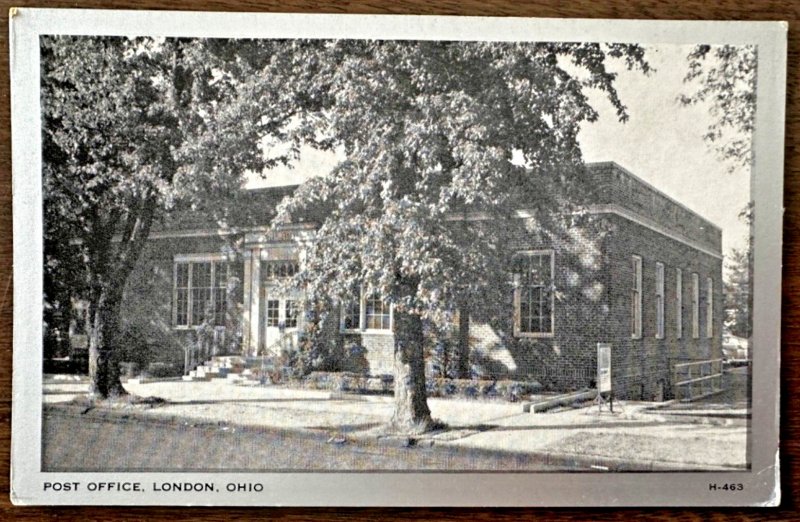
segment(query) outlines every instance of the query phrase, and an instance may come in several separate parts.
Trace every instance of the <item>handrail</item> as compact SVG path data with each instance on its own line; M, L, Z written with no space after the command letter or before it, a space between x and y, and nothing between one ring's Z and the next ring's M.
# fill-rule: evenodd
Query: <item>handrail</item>
M721 358L717 359L702 359L694 360L686 362L679 363L675 363L674 366L675 368L680 367L693 365L697 365L709 363L721 362L724 360Z
M681 400L690 401L716 393L722 390L722 369L723 359L704 359L672 364L673 372L672 384L675 397Z
M210 326L211 336L202 340L198 339L201 330L206 327L201 326L189 331L194 334L194 339L186 342L184 348L184 374L187 375L209 359L217 355L220 347L224 346L226 334L226 327L222 326Z

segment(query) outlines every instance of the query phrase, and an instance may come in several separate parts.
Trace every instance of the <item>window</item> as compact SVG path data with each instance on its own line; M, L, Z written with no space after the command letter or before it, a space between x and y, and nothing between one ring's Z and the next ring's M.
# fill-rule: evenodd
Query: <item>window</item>
M190 263L177 263L175 269L175 312L175 317L174 321L176 326L188 326L188 313L189 277Z
M699 279L697 273L692 273L692 337L696 339L699 338Z
M223 263L217 263L214 272L213 298L214 320L214 325L224 325L226 322L227 300L228 273L227 264Z
M713 279L710 277L708 277L706 283L707 288L706 307L706 338L713 338L713 316L714 318L713 309Z
M266 326L271 327L278 327L280 323L279 308L279 300L275 299L271 299L266 301Z
M191 285L190 294L191 324L198 325L203 323L207 313L209 313L212 306L212 295L213 291L211 269L212 263L193 263L189 266L191 267L190 276Z
M682 269L676 269L676 338L682 338L682 323L683 313L682 290Z
M275 278L284 278L293 276L299 271L299 264L295 261L282 261L279 260L275 261L266 261L264 264L265 276L270 279Z
M355 299L357 300L350 301L343 305L342 310L342 323L341 328L344 330L359 330L361 327L360 317L361 319L361 312L360 299Z
M285 328L296 328L298 323L298 309L296 301L292 300L285 300Z
M521 253L517 259L515 281L515 335L520 336L552 336L554 327L554 319L553 312L554 304L553 281L554 257L552 251L540 252Z
M388 304L377 295L365 296L362 288L359 299L346 302L342 305L340 326L342 331L355 331L370 330L391 332L393 325L393 307Z
M198 326L206 322L219 326L225 325L225 319L228 302L227 294L228 274L228 264L223 261L179 261L175 262L173 294L174 303L173 312L173 319L175 326L180 327Z
M664 263L656 262L656 301L656 338L661 339L665 338L664 303L664 289L665 285L664 276Z
M389 305L387 304L378 296L373 295L366 299L366 308L365 312L366 318L366 329L388 330L391 326Z
M642 257L634 255L632 259L631 303L631 337L637 339L642 338Z

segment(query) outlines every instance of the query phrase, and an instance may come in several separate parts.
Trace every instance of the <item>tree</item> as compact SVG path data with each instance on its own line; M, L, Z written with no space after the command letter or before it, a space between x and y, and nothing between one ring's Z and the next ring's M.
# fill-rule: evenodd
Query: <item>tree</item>
M244 170L261 168L288 158L284 155L267 160L258 146L260 139L289 119L288 109L277 99L263 100L253 96L246 78L270 56L256 42L100 37L48 36L42 38L43 179L45 210L46 265L50 279L80 278L90 305L90 370L93 392L101 398L126 393L119 380L120 308L125 283L140 256L153 222L174 208L203 205L212 194L235 194L241 187Z
M689 66L684 82L695 90L678 98L685 105L706 104L712 119L703 137L709 144L713 145L721 161L727 162L730 174L743 168L747 174L755 161L753 146L753 132L755 127L757 70L758 55L756 46L743 46L723 45L719 46L697 45L688 56ZM727 280L724 284L726 309L731 310L731 334L749 338L752 331L752 294L751 287L753 263L752 235L753 205L751 201L740 213L740 217L751 228L746 249L732 251L727 262Z
M693 91L678 97L683 105L707 104L709 113L712 119L703 138L714 146L720 158L728 163L730 172L742 167L749 167L754 160L752 145L752 138L755 122L757 67L757 50L755 46L745 46L723 45L719 46L697 45L687 57L689 64L684 81Z
M750 339L752 332L751 312L750 271L750 257L747 251L734 249L726 263L728 272L724 283L726 318L726 326L732 335Z
M731 334L748 339L752 336L752 320L753 298L751 287L753 272L753 236L752 231L753 207L752 202L741 212L738 217L747 224L750 231L746 248L740 249L733 249L726 260L726 270L724 285L724 303L726 311L726 326Z
M582 182L582 161L577 139L580 124L599 117L586 98L585 89L599 89L607 95L622 121L628 115L614 88L615 75L606 70L607 60L624 59L630 69L650 71L640 47L631 45L454 42L340 41L309 43L302 52L303 87L294 95L321 100L320 110L299 114L297 128L319 148L339 148L346 157L330 174L306 181L280 208L278 224L312 209L325 209L325 216L313 240L303 246L304 264L293 283L302 286L311 301L333 298L343 303L357 296L360 288L394 306L395 328L394 364L395 406L391 426L404 433L426 431L434 425L426 400L423 345L425 324L446 322L455 302L464 308L487 292L508 295L508 271L512 260L502 231L512 228L504 225L520 205L537 210L531 219L544 235L557 218L578 204L571 197Z

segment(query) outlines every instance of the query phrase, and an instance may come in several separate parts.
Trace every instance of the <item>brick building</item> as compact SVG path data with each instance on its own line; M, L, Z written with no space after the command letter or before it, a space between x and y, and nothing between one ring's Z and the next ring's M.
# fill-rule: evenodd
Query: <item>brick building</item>
M518 210L519 224L508 247L517 253L519 268L514 276L514 291L505 302L470 311L468 333L471 366L475 373L496 378L534 379L554 390L571 390L593 385L597 369L597 342L611 343L612 387L619 398L663 399L674 394L676 364L721 358L722 300L721 229L614 163L600 163L587 166L594 190L583 224L570 228L561 239L545 243L526 227L526 209ZM226 221L236 226L219 227L202 212L184 213L172 217L152 232L146 251L126 286L123 315L130 331L147 343L152 359L184 362L188 347L195 343L201 327L217 353L234 353L250 356L296 349L305 316L301 292L283 287L280 281L300 267L296 241L314 231L316 216L306 216L275 233L268 224L275 206L293 187L246 191L230 208L240 213ZM393 354L392 309L377 299L366 296L342 307L335 322L327 321L325 336L342 353L341 369L359 370L374 375L391 374ZM348 347L361 346L356 357Z

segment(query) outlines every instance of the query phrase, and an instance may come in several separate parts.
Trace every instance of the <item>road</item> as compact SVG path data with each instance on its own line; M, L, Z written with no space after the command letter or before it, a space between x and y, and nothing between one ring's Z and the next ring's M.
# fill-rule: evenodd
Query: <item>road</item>
M50 410L45 412L43 418L43 471L355 471L363 470L376 471L416 470L553 471L565 469L547 466L524 456L437 447L401 447L400 443L369 444L351 441L342 443L328 442L330 438L325 432L309 434L241 428L225 425L204 426L131 420L95 418L91 416Z

